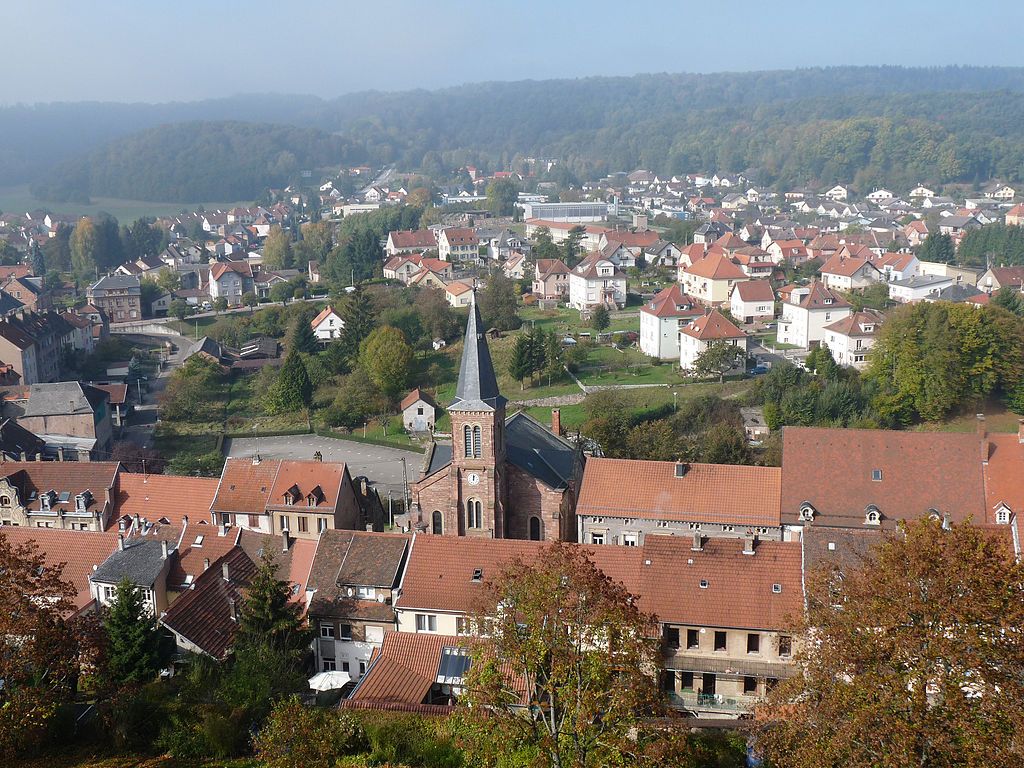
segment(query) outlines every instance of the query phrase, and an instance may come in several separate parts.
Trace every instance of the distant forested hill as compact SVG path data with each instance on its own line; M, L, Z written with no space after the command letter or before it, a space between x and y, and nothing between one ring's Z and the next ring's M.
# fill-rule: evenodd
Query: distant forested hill
M470 161L485 168L506 167L525 155L560 157L566 170L579 177L644 166L667 174L706 169L730 172L753 170L763 183L847 182L862 190L881 183L902 188L915 183L972 182L998 176L1015 182L1024 179L1024 68L949 68L843 67L753 73L667 74L467 85L436 91L354 94L330 100L299 96L243 96L185 104L70 104L0 109L0 184L34 179L53 192L81 189L85 171L91 195L120 195L131 190L146 192L145 198L197 200L200 189L211 189L212 178L192 184L185 174L155 173L142 183L124 177L140 165L124 161L143 153L163 158L165 140L181 151L186 139L179 130L133 132L165 123L232 120L298 126L334 134L340 142L335 162L392 163L439 174ZM236 191L260 178L248 160L220 158L220 166L248 168ZM186 131L208 149L206 130L195 125ZM222 153L238 152L249 144L229 141L219 144ZM296 151L275 139L269 143L281 151ZM255 197L262 190L247 187L242 197ZM55 174L52 167L73 157ZM106 145L86 159L84 152ZM257 165L266 168L265 152Z
M283 186L296 177L300 170L348 161L348 144L344 139L314 129L241 122L188 122L157 127L115 140L103 148L63 163L44 180L33 186L33 194L42 199L53 201L87 201L94 195L141 200L183 202L252 199L269 186Z

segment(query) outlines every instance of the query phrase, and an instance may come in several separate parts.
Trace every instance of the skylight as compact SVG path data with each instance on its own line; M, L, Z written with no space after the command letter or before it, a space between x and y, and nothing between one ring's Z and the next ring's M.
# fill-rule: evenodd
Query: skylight
M198 535L193 543L193 547L202 547L204 539L204 535Z

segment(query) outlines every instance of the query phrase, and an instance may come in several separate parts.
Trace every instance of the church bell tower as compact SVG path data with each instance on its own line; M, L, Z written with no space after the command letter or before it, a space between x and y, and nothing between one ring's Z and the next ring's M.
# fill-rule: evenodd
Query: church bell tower
M473 292L455 397L448 409L452 426L453 457L450 472L453 506L446 521L446 530L457 531L459 535L504 538L506 534L506 514L507 484L504 472L505 456L505 426L506 400L500 394L483 326Z

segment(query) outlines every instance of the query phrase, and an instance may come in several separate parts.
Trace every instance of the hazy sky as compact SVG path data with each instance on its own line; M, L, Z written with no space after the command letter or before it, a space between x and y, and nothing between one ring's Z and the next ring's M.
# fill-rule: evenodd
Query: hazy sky
M5 74L0 103L90 100L151 101L189 100L251 92L311 93L328 97L365 89L435 88L467 82L663 72L773 69L823 65L858 64L939 65L943 64L1024 65L1019 36L1024 24L1024 2L1009 0L977 7L953 0L859 0L853 3L800 0L759 0L650 2L589 0L333 0L63 0L0 0L4 30L0 66Z

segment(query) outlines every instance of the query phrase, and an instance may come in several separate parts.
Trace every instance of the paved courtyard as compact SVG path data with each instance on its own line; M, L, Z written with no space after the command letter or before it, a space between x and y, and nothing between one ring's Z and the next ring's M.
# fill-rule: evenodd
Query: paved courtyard
M296 459L312 459L315 452L320 451L325 461L345 462L353 478L364 475L374 484L385 503L389 489L396 499L402 497L404 490L402 458L404 460L410 486L418 477L423 455L413 451L314 435L225 439L224 444L225 455L229 457L249 457L258 452L265 458Z

